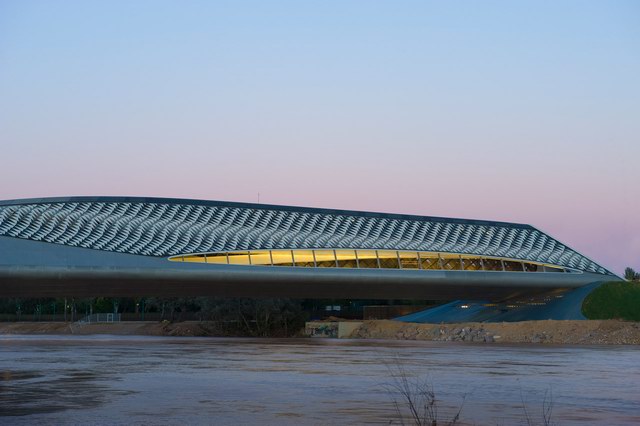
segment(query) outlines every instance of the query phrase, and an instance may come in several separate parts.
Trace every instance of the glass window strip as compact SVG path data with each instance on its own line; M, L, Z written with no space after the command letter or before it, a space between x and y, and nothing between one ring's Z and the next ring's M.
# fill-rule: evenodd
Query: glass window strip
M335 249L291 249L282 251L290 253L292 263L286 262L283 266L296 266L296 253L303 250L306 254L297 253L300 257L309 258L307 261L301 260L301 266L318 268L318 263L316 251L321 250L331 254L325 262L331 262L328 266L358 269L371 268L375 256L375 264L378 269L432 269L429 265L432 261L437 260L439 270L456 270L518 272L581 272L560 266L515 259L499 258L448 253L440 253L398 250L381 250L386 254L382 259L380 250L356 249L340 249L340 257ZM217 253L205 253L189 255L182 254L170 257L170 261L191 262L203 262L207 264L220 264L215 259L224 258L226 264L231 264L230 256L234 256L239 261L232 264L262 266L275 266L280 264L274 261L273 250L246 250L248 251ZM264 261L254 261L253 256L264 256L268 253L268 264ZM367 260L369 266L363 266L363 259ZM368 257L361 257L364 252L369 253ZM499 268L492 267L487 265L495 265Z

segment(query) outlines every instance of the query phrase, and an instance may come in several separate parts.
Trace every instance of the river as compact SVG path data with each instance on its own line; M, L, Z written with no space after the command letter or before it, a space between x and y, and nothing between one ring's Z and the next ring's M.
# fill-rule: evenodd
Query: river
M527 424L527 415L534 424L542 424L544 401L552 403L552 422L559 424L640 424L640 348L631 346L575 346L476 344L436 342L312 339L268 339L111 336L6 336L0 336L0 424L168 424L401 424L393 400L402 401L392 386L403 370L409 382L426 379L435 392L438 419L448 422L462 406L461 418L462 424Z

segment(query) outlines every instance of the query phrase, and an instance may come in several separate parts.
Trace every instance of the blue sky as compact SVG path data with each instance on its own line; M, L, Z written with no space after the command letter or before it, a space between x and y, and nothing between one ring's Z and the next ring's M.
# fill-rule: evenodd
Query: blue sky
M143 195L250 201L285 204L514 221L533 224L619 273L626 265L640 267L640 3L634 1L498 2L330 2L162 2L27 1L0 2L0 145L4 159L0 174L0 198L69 195Z

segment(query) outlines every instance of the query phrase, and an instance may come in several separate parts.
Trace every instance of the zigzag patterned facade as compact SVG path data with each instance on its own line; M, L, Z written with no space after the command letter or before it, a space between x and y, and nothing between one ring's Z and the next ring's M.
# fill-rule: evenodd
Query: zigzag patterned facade
M57 202L53 201L33 202L26 200L0 205L0 236L5 236L92 249L149 256L165 257L179 254L269 248L345 248L414 250L494 256L549 263L585 271L612 275L606 269L536 229L527 225L422 217L417 217L270 206L178 200L167 201L144 199L137 200L125 199L85 200L78 198Z

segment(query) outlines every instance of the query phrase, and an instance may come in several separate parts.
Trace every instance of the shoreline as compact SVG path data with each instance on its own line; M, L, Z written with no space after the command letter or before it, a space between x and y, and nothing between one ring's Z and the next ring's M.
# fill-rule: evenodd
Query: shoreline
M350 338L405 340L451 341L458 342L473 342L490 344L499 343L558 344L583 345L640 345L640 322L614 320L549 320L493 323L472 322L451 324L429 324L409 323L387 320L365 321L350 334Z
M560 321L554 320L494 323L423 324L402 322L389 320L370 320L354 323L353 331L341 337L353 339L412 340L450 342L468 342L489 344L512 343L543 344L597 345L640 345L640 323L615 320ZM12 322L0 323L0 335L98 335L103 334L127 336L227 337L235 337L218 333L214 323L203 321L168 322L146 321L133 321L114 323L82 324L66 322Z

